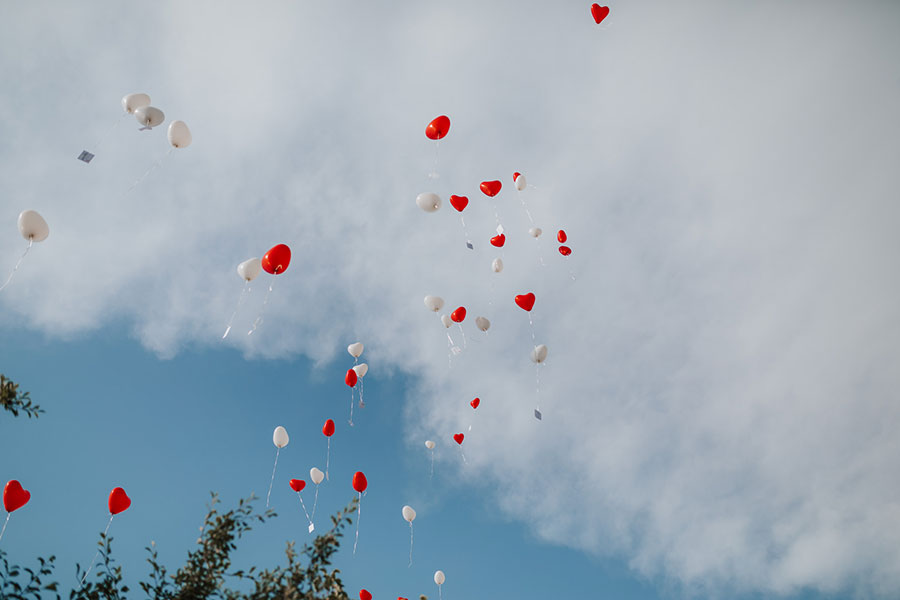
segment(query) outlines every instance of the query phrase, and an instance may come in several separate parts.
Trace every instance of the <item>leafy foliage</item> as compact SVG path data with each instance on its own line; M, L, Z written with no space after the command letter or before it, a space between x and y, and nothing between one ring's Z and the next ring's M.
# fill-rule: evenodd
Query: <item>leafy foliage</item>
M19 393L19 385L6 378L4 375L0 374L0 408L10 412L17 417L20 411L30 418L33 417L37 418L40 414L46 412L37 405L33 405L28 392Z
M231 572L231 554L237 547L237 542L255 521L261 523L277 515L270 510L258 515L252 508L253 497L240 501L237 508L219 513L217 496L213 494L196 549L189 552L185 564L172 574L160 563L155 543L148 547L150 570L150 579L139 584L149 600L349 600L342 583L339 570L331 568L332 557L338 551L344 527L350 524L358 502L355 498L349 505L332 517L332 528L298 551L293 542L288 542L286 549L287 565L261 571L256 567ZM126 600L129 589L123 582L122 567L116 565L112 555L112 538L101 533L97 554L97 566L92 580L76 565L76 587L70 591L69 600ZM52 574L54 557L45 560L39 557L40 567L37 571L8 564L4 553L0 549L0 598L18 600L48 598L48 591L60 599L57 582L43 583ZM227 587L230 582L242 582L244 591Z

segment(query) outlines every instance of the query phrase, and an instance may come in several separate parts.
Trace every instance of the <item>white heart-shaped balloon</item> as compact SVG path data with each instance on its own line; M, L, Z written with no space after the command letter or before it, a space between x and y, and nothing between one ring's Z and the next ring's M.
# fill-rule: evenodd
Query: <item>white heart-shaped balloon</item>
M37 242L45 240L49 234L49 226L40 214L32 210L26 210L19 214L17 224L21 235L27 240Z
M262 269L260 258L251 258L239 264L237 268L238 274L245 280L249 282L256 278L260 273Z
M360 342L355 342L357 343L350 344L347 348L348 353L355 358L357 358L362 354L364 349L364 345Z

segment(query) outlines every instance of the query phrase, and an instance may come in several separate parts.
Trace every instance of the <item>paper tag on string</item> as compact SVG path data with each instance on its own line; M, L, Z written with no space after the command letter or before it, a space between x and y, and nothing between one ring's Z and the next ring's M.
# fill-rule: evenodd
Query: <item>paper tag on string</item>
M473 244L469 241L466 242L466 247L471 250L473 250L474 249Z
M462 351L461 347L455 346L451 348L451 350L455 356L461 353Z
M537 420L542 420L542 413L537 409L534 410L534 415Z
M80 153L80 154L77 158L82 161L86 163L90 163L92 159L93 159L95 155L85 150Z
M315 525L311 523L310 523L308 527L309 534L310 533L312 533L315 529Z

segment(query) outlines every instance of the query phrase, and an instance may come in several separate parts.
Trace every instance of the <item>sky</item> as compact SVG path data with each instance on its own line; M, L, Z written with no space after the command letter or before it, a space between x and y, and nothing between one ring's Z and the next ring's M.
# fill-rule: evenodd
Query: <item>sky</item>
M11 519L1 547L19 562L56 552L62 579L90 559L96 534L105 527L108 489L122 484L135 503L110 529L129 577L143 576L143 548L152 538L171 566L191 547L211 489L228 502L269 488L275 425L286 426L292 442L281 454L273 499L279 522L254 532L240 552L250 562L277 561L286 539L310 539L285 481L323 462L322 420L335 419L332 479L320 488L320 516L351 500L350 476L359 469L368 475L357 555L345 541L340 562L351 592L366 586L377 598L434 594L433 570L446 571L445 597L578 595L615 598L896 597L900 590L898 442L898 206L900 143L897 5L893 3L631 3L616 5L598 26L585 2L400 2L390 4L277 2L5 3L0 11L0 275L5 279L26 247L14 224L21 210L38 210L50 225L50 237L32 248L0 299L0 371L21 384L48 413L35 422L3 418L0 480L20 479L34 499ZM191 147L169 151L164 126L143 132L118 102L132 92L145 92L170 120L183 119L194 134ZM287 272L254 280L226 339L221 337L242 293L236 265L285 242L294 254ZM348 425L347 344L364 342L366 404ZM421 301L428 294L469 310L461 327L446 329ZM453 125L439 145L423 136L426 123L445 113ZM409 569L404 503L417 509L414 563ZM426 214L414 203L422 191L440 194L443 208ZM548 345L548 360L537 370L528 358L535 343ZM538 298L530 315L517 308L512 298L530 291ZM463 224L447 200L451 194L469 196ZM554 232L566 230L573 255L559 256ZM480 194L479 181L504 182L495 200ZM502 250L489 246L499 221L508 239ZM530 187L517 193L511 173L525 173ZM437 441L433 479L425 439ZM487 334L474 328L476 315L491 319ZM85 148L97 155L89 165L74 159ZM449 354L447 333L463 352Z

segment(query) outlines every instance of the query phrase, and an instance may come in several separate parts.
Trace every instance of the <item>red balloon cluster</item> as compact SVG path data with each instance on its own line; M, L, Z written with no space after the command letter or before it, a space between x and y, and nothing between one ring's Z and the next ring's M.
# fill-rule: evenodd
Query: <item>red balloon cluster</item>
M425 132L426 137L433 140L439 140L446 136L450 127L450 120L447 116L443 115L435 118L427 125Z
M113 515L118 514L128 509L131 505L131 500L122 487L116 487L111 492L109 496L108 503L109 512Z
M591 7L591 13L596 23L599 24L608 16L610 11L609 7L604 6L594 3Z
M353 476L352 481L352 485L353 489L359 493L364 492L367 488L367 480L364 474L358 471Z
M265 253L261 261L262 269L271 274L279 274L284 272L289 266L291 258L291 252L289 247L284 244L278 244Z
M31 497L30 492L24 489L18 480L10 480L5 486L3 492L3 502L4 508L9 514L28 503Z

